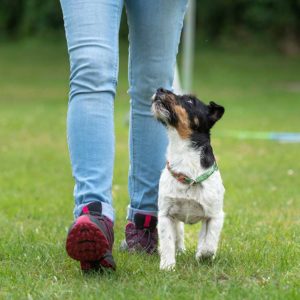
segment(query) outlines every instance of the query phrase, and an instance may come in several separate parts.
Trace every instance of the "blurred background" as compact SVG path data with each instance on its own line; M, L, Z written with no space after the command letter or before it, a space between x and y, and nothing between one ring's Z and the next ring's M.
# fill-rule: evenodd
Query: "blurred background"
M266 45L272 45L275 49L287 54L295 54L300 52L300 0L288 0L284 1L276 0L219 0L213 1L205 0L197 1L196 10L196 16L197 38L202 39L209 43L217 44L237 40L242 43L247 42L254 41L262 43ZM0 36L2 41L6 39L12 40L52 33L56 35L63 35L63 23L59 1L47 0L42 1L36 0L0 0ZM122 39L127 39L127 27L125 18L122 19L120 35Z

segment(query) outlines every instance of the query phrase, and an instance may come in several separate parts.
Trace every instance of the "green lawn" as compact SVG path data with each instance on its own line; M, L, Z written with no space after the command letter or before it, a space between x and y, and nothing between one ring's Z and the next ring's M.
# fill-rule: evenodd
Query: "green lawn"
M300 226L299 176L300 172L300 144L281 144L273 141L255 140L241 140L225 137L224 133L231 130L262 131L300 131L300 58L287 58L274 53L263 52L211 49L199 45L196 52L194 92L205 101L213 100L226 106L226 113L213 131L212 140L226 188L225 205L226 219L217 258L212 264L195 262L194 255L199 225L186 228L187 253L179 258L176 272L166 273L159 271L159 256L133 255L119 252L118 247L123 236L128 198L127 187L128 157L126 116L128 110L126 45L122 45L119 84L116 102L116 151L115 178L113 191L117 217L115 227L116 239L114 253L118 268L115 274L85 276L80 272L78 263L68 258L64 248L66 232L73 218L72 180L65 135L65 118L67 107L68 79L68 62L64 41L27 41L14 44L2 44L0 50L0 266L0 299L221 299L300 299L300 293Z

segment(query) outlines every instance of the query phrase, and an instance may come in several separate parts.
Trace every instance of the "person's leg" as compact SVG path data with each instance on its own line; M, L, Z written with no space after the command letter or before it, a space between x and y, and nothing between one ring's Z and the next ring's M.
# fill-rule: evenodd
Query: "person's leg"
M114 1L106 0L61 0L71 68L70 85L70 94L67 121L68 142L73 174L75 181L74 195L75 199L75 207L74 212L75 218L79 216L84 206L93 201L100 201L102 205L102 213L110 219L114 219L111 190L112 183L114 152L113 105L117 81L118 65L118 36L121 13L123 5L123 0Z
M73 174L75 181L75 187L74 191L75 203L74 215L76 219L68 233L66 244L66 250L70 257L80 261L82 270L98 269L103 267L115 269L115 264L111 253L113 242L113 228L114 212L112 206L112 198L111 191L113 170L114 148L113 105L117 81L118 65L118 36L121 13L123 5L123 0L114 1L106 0L61 0L65 26L71 70L70 83L70 94L67 121L68 142Z
M165 128L153 118L151 111L151 97L157 88L161 87L172 90L177 51L185 12L188 0L155 0L151 1L135 0L125 0L129 27L130 54L129 65L129 76L131 103L130 134L130 160L129 183L130 204L127 219L133 222L136 212L156 216L157 210L158 184L161 172L165 165L165 153L167 145L167 138Z

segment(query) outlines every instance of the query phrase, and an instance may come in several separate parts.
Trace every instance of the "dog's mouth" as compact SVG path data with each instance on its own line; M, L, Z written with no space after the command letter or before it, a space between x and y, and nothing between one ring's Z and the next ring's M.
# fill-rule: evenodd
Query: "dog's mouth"
M160 87L152 97L152 111L155 118L160 121L164 124L166 125L169 123L171 114L172 114L172 106L175 100L175 94L174 94L170 91L166 90Z

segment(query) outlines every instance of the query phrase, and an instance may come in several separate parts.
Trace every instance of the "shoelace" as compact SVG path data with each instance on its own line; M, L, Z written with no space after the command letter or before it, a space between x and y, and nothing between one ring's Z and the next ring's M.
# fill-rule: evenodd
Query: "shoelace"
M147 243L145 249L146 251L150 249L151 245L151 233L150 229L144 228L143 231L143 233L139 238L136 243L136 244L140 243L146 234L148 234L147 237ZM136 229L136 233L138 234L141 229L140 230Z

